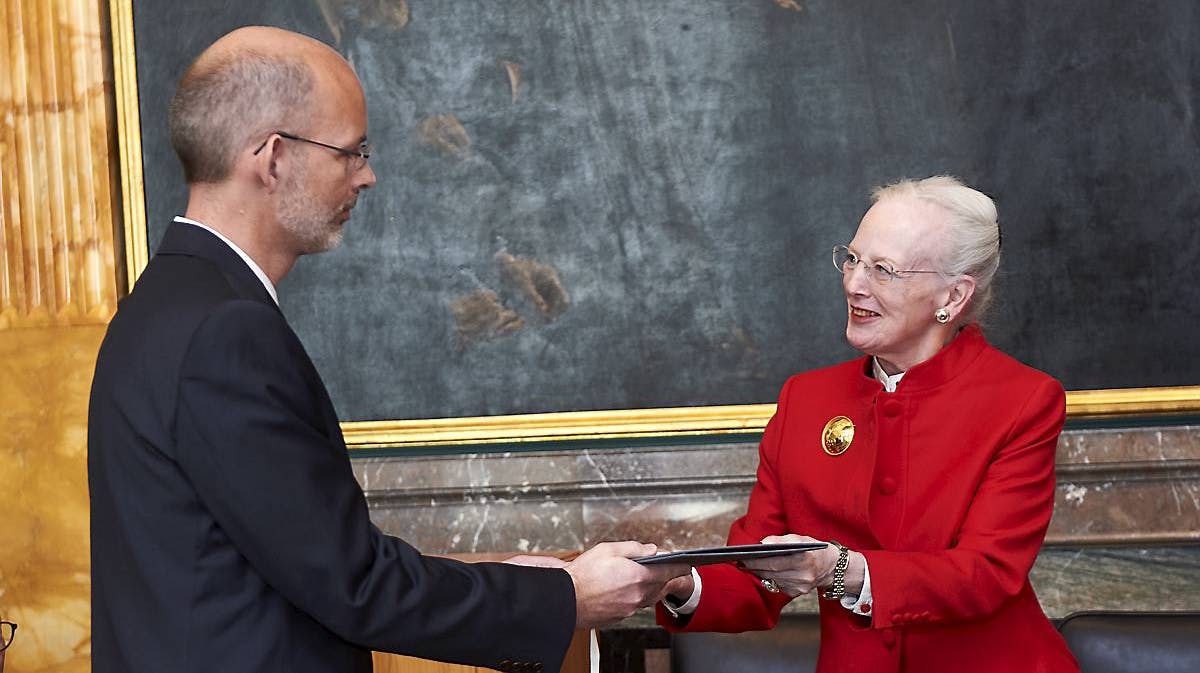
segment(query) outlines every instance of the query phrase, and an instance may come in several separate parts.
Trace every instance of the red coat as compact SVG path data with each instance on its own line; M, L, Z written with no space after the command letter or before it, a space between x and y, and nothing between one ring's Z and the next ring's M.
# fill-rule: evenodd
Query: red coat
M1054 503L1056 442L1065 418L1064 393L1059 382L991 348L976 326L968 326L933 358L910 369L894 393L886 393L871 374L869 357L794 376L785 385L760 445L760 466L746 515L732 524L729 544L755 543L767 536L792 533L837 540L867 557L874 602L870 618L855 615L835 601L819 600L822 632L818 671L1078 671L1072 655L1041 609L1028 578L1050 520ZM788 597L765 592L753 576L729 564L702 568L702 597L697 610L682 627L659 607L659 622L670 630L738 632L773 628ZM853 441L842 455L829 456L822 447L822 430L837 415L848 416L856 426Z

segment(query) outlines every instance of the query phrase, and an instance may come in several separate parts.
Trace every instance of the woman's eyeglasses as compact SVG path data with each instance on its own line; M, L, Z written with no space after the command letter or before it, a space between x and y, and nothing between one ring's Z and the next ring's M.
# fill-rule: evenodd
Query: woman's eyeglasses
M924 270L896 270L881 262L869 264L852 251L845 245L837 245L832 250L834 267L844 274L849 274L859 263L863 264L870 278L879 283L887 283L896 278L905 279L905 274L920 273L942 273L938 271Z
M4 652L12 643L17 628L17 624L5 621L0 621L0 653Z

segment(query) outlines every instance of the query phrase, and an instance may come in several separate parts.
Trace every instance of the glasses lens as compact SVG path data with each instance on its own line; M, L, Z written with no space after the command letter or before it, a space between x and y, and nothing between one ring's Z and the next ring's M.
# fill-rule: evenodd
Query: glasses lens
M2 622L0 625L0 651L2 651L8 647L11 643L14 635L15 625L8 622Z
M894 272L890 269L881 263L876 263L870 267L871 269L872 277L877 281L882 283L890 281L894 276Z
M842 245L838 245L833 248L832 257L834 267L840 272L845 273L848 266L852 266L851 259L852 256L846 246Z
M358 155L353 162L355 171L360 170L367 164L373 150L372 145L368 142L364 142L358 146Z
M349 154L347 163L348 167L351 172L356 172L360 170L366 165L369 152L360 147L353 153Z

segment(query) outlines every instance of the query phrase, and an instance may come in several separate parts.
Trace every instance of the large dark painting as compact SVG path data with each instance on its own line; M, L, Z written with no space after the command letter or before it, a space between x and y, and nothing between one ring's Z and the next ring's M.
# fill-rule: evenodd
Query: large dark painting
M280 287L283 309L308 347L345 420L455 417L535 412L772 402L787 374L852 357L844 341L845 305L829 249L851 238L872 186L902 177L953 173L997 198L1005 246L998 302L986 332L1002 349L1060 378L1071 389L1200 384L1200 296L1195 275L1200 256L1200 157L1197 140L1200 8L1186 2L885 0L345 0L134 2L134 19L151 250L186 197L166 135L165 106L183 69L212 39L241 24L274 24L308 33L335 46L357 70L366 89L379 185L360 200L340 250L303 260Z

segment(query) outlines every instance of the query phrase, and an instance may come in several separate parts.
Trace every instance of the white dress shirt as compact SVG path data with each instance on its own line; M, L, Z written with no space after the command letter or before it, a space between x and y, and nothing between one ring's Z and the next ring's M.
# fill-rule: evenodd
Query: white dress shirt
M276 290L266 273L262 270L246 252L221 233L202 223L180 216L175 216L174 221L199 227L213 234L230 247L234 252L238 254L262 283L269 294L278 306L279 301Z

